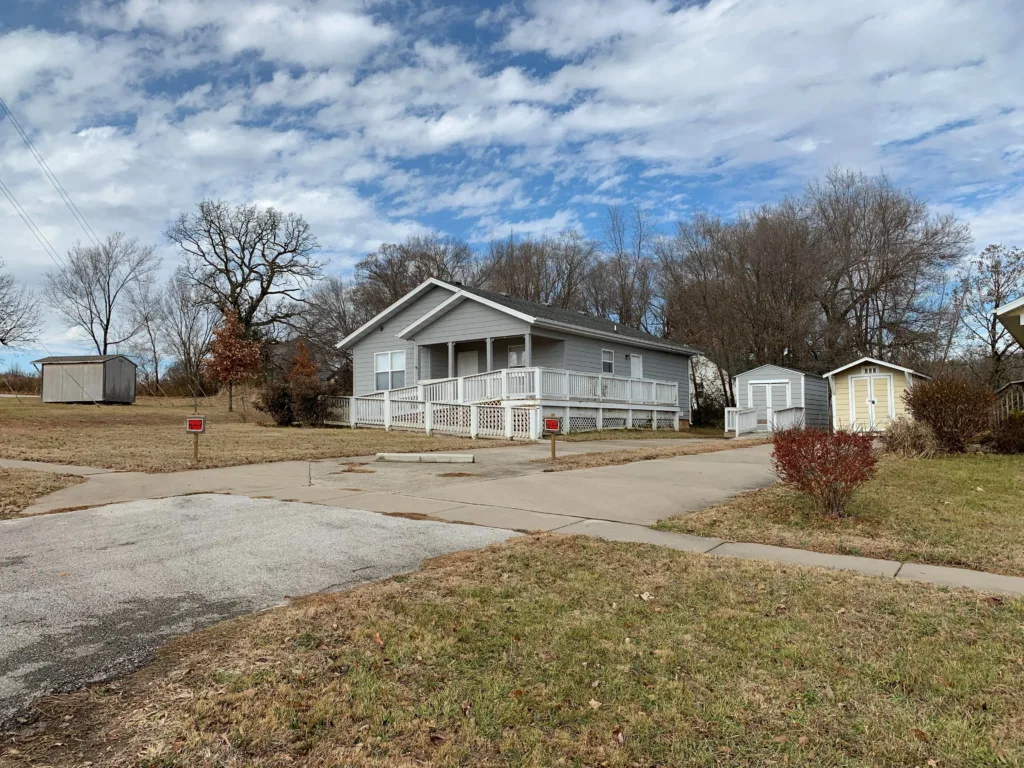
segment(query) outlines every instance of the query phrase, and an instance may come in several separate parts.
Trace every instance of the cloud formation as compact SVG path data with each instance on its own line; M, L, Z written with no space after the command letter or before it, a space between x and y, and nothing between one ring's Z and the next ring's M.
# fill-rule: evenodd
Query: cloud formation
M44 0L15 0L12 20L0 19L0 91L96 231L122 230L160 246L169 264L176 257L160 240L167 222L205 196L261 201L305 214L339 272L379 242L434 228L479 240L510 230L538 233L589 223L607 202L645 199L664 222L695 205L728 212L785 195L836 164L887 173L933 203L968 219L979 239L1024 243L1017 213L1024 191L1024 93L1017 82L1024 67L1024 5L1014 0L864 0L858 3L824 3L817 0L716 0L682 4L665 0L539 0L468 8L349 0ZM0 121L0 176L61 252L83 235L8 123ZM4 256L19 277L34 285L50 261L9 206L0 208Z

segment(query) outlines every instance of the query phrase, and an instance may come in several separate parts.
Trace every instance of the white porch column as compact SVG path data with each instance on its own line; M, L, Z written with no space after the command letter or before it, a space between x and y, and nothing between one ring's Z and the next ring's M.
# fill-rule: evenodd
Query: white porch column
M653 407L651 412L652 422L652 430L657 430L657 411Z
M627 412L626 429L633 429L633 413L632 409L628 409Z
M541 412L539 406L531 410L530 415L530 440L535 441L539 439L541 435Z
M422 377L420 373L421 354L419 345L414 343L414 353L413 358L414 364L413 368L414 378L409 384L414 385L418 383Z
M383 405L383 415L384 429L389 432L391 428L391 394L389 390L384 392Z
M479 432L479 406L474 404L470 406L470 438L477 439Z
M352 429L356 429L357 425L356 398L353 396L349 397L350 407L350 425Z
M513 412L511 404L509 404L504 406L504 430L506 439L512 440L514 434Z
M426 435L432 435L433 429L433 402L425 402L424 407L424 426Z
M494 369L493 350L493 337L486 337L486 368L485 372L489 372Z
M532 332L527 331L524 336L525 342L524 359L525 367L532 367L533 363L532 356Z
M448 341L448 378L455 378L455 343L452 341Z
M680 416L677 410L674 415L674 430L679 433L680 430Z
M603 410L605 409L599 407L597 410L596 425L596 431L603 431Z

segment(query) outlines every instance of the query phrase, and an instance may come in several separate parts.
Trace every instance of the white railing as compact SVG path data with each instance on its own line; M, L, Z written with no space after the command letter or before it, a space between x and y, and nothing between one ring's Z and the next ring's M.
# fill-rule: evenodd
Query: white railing
M745 433L758 430L756 409L750 408L725 408L725 433L734 433L737 437Z
M365 398L354 398L354 407L352 408L353 420L354 423L375 426L386 426L385 419L385 399Z
M804 421L804 409L801 407L792 407L778 410L772 411L772 430L782 430L805 426Z
M431 402L447 402L452 403L459 402L460 397L459 388L459 378L448 378L444 379L426 381L420 384L423 392L422 399Z
M396 389L390 390L390 400L395 401L403 400L407 401L422 400L419 391L419 386L414 385Z

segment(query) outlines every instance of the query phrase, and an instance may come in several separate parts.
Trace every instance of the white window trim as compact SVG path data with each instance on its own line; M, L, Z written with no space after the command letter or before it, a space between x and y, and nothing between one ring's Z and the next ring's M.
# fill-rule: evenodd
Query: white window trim
M525 356L526 345L508 345L508 368L525 368ZM512 365L513 353L514 350L522 350L521 359L524 360L524 364L520 365Z
M374 391L389 391L393 389L393 374L400 371L405 375L402 389L408 385L408 354L407 350L399 349L374 354ZM388 387L383 390L377 389L377 375L381 373L388 373ZM388 371L378 370L377 359L382 356L388 356ZM393 355L400 353L403 355L404 364L402 368L393 368Z
M601 362L602 374L615 375L615 355L614 350L608 349L601 349ZM607 351L611 356L611 371L604 371L604 365L605 362L604 355Z

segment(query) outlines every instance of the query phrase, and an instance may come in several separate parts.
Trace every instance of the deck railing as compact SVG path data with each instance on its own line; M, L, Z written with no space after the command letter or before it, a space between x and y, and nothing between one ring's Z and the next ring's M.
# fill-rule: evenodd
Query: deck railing
M750 408L725 408L725 430L726 434L733 434L737 437L746 433L756 431L758 427L756 409Z
M805 426L804 408L800 407L792 407L788 408L775 410L772 413L772 430L783 430Z
M381 397L330 397L328 424L354 427L374 427L388 430L397 429L423 432L429 435L434 433L481 437L534 440L539 438L541 433L540 412L536 407L519 407L510 405L494 406L471 404L433 402L421 400L393 399L385 395Z

